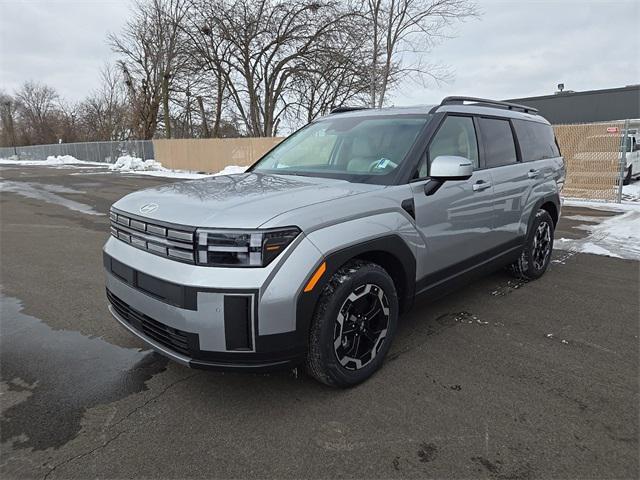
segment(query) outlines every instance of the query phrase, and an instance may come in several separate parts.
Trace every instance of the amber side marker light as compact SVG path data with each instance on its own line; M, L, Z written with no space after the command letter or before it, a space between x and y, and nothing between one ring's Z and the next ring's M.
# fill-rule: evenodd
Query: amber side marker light
M308 292L312 291L315 286L326 270L326 262L322 262L322 263L317 269L314 273L307 284L304 289L304 292Z

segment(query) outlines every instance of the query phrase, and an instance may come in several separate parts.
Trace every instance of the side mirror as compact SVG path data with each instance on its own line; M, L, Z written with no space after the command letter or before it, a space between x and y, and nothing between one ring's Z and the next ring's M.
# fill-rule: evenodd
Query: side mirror
M431 163L429 177L433 180L443 181L452 180L467 180L473 175L473 166L471 161L465 157L457 156L437 156Z

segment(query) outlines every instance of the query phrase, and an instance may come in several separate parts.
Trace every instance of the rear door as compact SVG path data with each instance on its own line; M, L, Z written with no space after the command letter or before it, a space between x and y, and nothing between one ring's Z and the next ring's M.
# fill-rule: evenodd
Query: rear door
M494 194L494 229L493 233L494 245L497 250L506 250L517 245L522 240L521 223L522 214L532 183L528 173L529 167L521 162L510 119L506 118L486 117L479 117L478 122L480 134L480 141L485 165L493 180Z
M557 183L563 183L565 179L559 177L564 174L558 171L563 165L561 156L552 126L546 123L531 120L513 119L512 122L516 136L521 161L528 179L527 180L526 200L524 212L523 223L527 223L538 200L551 194L557 193L558 189ZM526 233L526 225L522 225L521 230Z
M416 224L423 236L426 246L417 252L418 260L417 277L423 280L423 286L442 280L480 261L478 257L492 247L491 233L493 226L493 190L490 173L486 170L481 169L476 131L473 118L469 116L448 114L445 118L432 139L419 165L418 180L413 181L411 185L414 199ZM425 195L425 184L429 182L428 174L430 162L439 155L454 155L468 158L474 164L474 172L471 178L465 181L447 181L432 195Z

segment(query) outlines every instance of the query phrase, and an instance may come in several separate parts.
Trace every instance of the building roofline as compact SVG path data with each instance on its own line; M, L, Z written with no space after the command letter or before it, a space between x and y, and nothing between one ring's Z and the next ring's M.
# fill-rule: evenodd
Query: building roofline
M566 92L540 96L528 97L521 97L504 100L510 102L516 102L538 100L553 99L586 95L611 93L629 91L638 90L640 93L640 84L636 84L632 85L628 85L623 87L618 87L605 89L571 92Z

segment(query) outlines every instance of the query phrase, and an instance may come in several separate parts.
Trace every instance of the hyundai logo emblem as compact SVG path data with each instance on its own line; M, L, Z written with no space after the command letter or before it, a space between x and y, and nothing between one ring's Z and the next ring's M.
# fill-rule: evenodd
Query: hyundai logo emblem
M154 203L148 203L143 205L139 208L139 212L144 214L148 214L153 212L158 209L158 205Z

